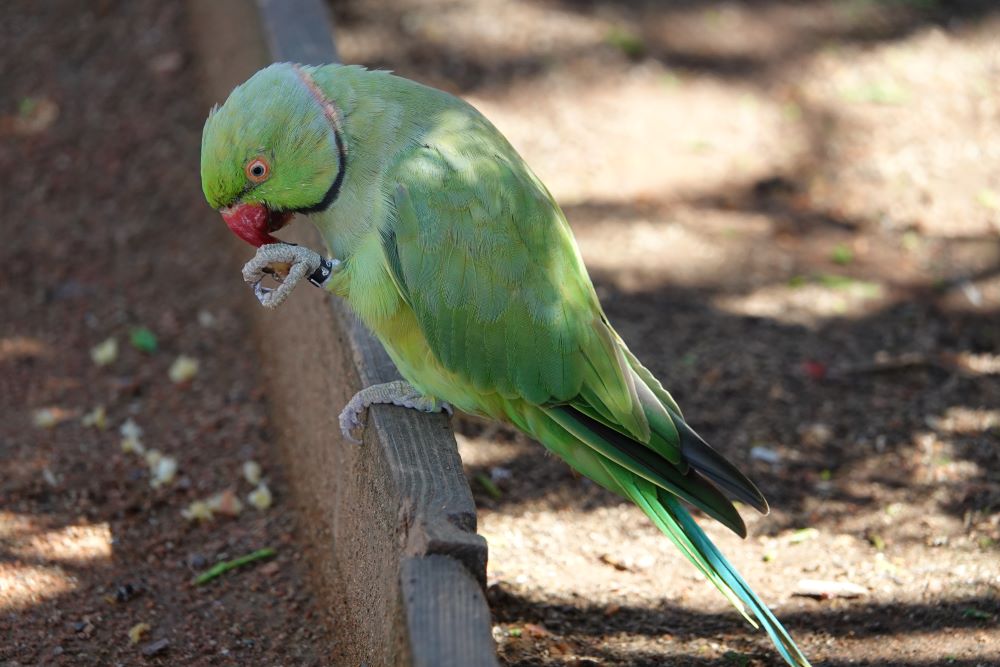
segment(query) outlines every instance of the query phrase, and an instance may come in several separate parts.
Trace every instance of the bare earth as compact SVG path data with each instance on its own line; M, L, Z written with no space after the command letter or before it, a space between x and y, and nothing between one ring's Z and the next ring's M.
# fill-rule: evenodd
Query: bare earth
M205 114L180 3L139 2L17 2L4 4L3 60L0 64L0 146L5 224L0 330L0 665L319 665L329 645L306 576L304 547L296 537L288 486L270 440L264 399L242 310L254 303L239 277L239 263L224 225L202 200L198 175L200 130ZM141 456L121 451L119 425L130 417L143 429L142 444L177 460L175 479L153 489L151 470ZM181 517L189 503L228 489L244 504L241 515L198 524ZM265 547L276 549L276 556L197 587L191 580L219 560L234 558ZM246 501L254 487L243 478L240 467L249 459L259 462L275 503L259 511ZM198 374L182 385L170 381L167 371L181 353L199 361ZM118 342L118 358L103 367L93 363L89 350L113 336ZM128 343L131 329L142 326L155 333L158 349L145 353ZM106 410L106 429L82 424L80 419L101 405ZM45 415L59 424L44 427Z
M1000 665L1000 39L1000 14L986 0L648 1L550 0L334 0L342 59L387 68L465 96L496 122L565 207L611 321L642 360L671 388L695 428L757 479L774 508L767 518L746 513L752 537L744 542L712 525L709 533L790 628L816 665ZM6 235L0 326L0 665L322 664L328 638L310 590L287 484L270 442L265 405L242 309L251 306L221 224L202 202L196 168L203 107L177 3L17 3L6 7L0 82L0 146ZM767 638L751 631L634 508L597 488L507 428L460 418L460 444L491 550L489 593L501 659L507 665L777 665ZM178 460L177 477L155 489L147 462L120 449L118 426L130 416L144 429L144 444ZM189 503L227 488L246 505L239 516L197 525L180 516ZM191 579L213 562L274 547L278 556L195 587ZM240 466L250 459L260 462L276 503L264 512L249 506ZM821 600L792 595L803 578L856 584L864 596ZM180 353L200 361L196 377L177 385L166 374ZM98 367L89 350L112 336L119 342L116 361ZM130 346L129 331L147 326L159 339L152 354ZM80 423L98 405L107 409L107 431ZM134 645L127 632L142 622L150 627Z
M986 2L656 2L441 0L333 2L342 59L394 71L465 96L495 122L531 164L566 210L611 321L636 353L671 389L695 428L757 479L774 509L766 518L746 512L752 536L744 542L715 525L707 530L793 632L816 665L1000 665L1000 134L1000 15ZM481 508L480 529L490 542L490 594L501 658L508 665L777 665L766 636L752 632L635 508L571 473L565 465L510 430L464 419L459 422L461 451ZM852 583L865 589L861 598L820 600L792 595L803 578Z

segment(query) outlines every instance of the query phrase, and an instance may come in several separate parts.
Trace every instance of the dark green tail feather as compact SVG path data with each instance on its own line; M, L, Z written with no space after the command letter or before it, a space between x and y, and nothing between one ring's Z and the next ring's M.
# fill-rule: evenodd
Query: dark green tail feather
M742 537L746 537L746 525L730 501L713 485L692 469L683 474L654 451L576 410L567 406L557 406L545 410L551 418L581 441L602 455L636 475L686 500L723 524Z
M740 600L746 604L762 625L783 658L791 665L798 667L809 667L810 663L795 643L785 628L704 533L687 510L674 497L661 493L659 498L665 508L678 523L701 554Z
M786 662L795 667L809 667L809 662L771 611L760 599L704 533L680 501L685 499L745 538L745 524L729 500L710 482L698 475L696 462L684 475L649 448L606 426L596 419L566 405L544 409L545 413L570 435L589 447L603 463L604 473L616 483L613 488L631 499L681 551L690 562L757 628L759 621ZM705 459L709 470L718 469L721 457L676 416L683 443L692 434L703 447L696 446L696 460ZM723 467L723 480L732 474ZM745 494L745 490L738 488L738 493ZM748 481L759 496L759 491Z
M682 456L687 462L731 497L747 504L763 514L769 514L769 507L766 500L755 484L751 481L729 461L706 442L678 415L673 419L679 433Z

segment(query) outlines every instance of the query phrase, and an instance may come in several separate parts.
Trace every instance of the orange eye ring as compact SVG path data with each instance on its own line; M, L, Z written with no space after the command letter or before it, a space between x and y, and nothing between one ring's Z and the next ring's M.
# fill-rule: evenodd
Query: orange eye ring
M260 183L266 180L270 173L270 167L266 160L260 157L257 157L248 162L245 168L245 175L251 182Z

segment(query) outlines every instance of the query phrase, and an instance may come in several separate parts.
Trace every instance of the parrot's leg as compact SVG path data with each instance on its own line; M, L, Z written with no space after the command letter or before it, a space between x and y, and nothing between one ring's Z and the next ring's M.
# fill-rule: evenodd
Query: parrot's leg
M450 415L454 413L451 405L435 398L423 395L406 381L399 380L368 387L356 393L340 414L339 421L342 433L346 439L356 444L361 444L361 441L353 437L352 430L363 425L362 416L367 407L373 404L391 404L426 412L436 412L445 411Z
M244 265L242 272L244 280L252 285L259 302L265 307L275 309L285 300L300 280L307 277L313 284L321 287L340 267L340 262L335 259L325 259L313 250L293 244L279 243L260 246L255 256ZM265 274L276 274L273 265L288 265L287 275L280 279L278 287L273 289L260 286Z

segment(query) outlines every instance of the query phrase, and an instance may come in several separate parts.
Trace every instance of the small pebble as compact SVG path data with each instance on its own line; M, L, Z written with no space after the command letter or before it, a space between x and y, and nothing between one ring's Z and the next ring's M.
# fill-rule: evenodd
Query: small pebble
M169 648L169 640L163 638L146 644L142 647L141 652L144 656L154 656L164 652Z
M107 428L107 415L105 407L101 405L84 415L81 420L82 425L86 427L95 427L102 431Z
M214 495L208 499L207 504L211 511L230 516L238 516L242 511L243 507L242 503L230 488L224 491Z
M34 411L32 417L34 425L40 428L50 429L65 421L76 416L73 412L57 407L45 408Z
M777 451L761 446L755 446L751 448L750 455L750 459L759 460L772 465L778 465L781 461L781 455Z
M265 483L260 483L255 490L248 494L247 499L250 504L260 511L266 510L272 505L273 497L269 489Z
M251 460L245 462L242 467L242 472L245 479L252 485L257 485L261 480L262 473L261 466L255 461Z
M145 457L146 451L141 441L135 438L123 438L120 444L121 450L126 453L133 453Z
M189 381L197 375L199 368L199 363L197 359L180 354L168 370L168 375L171 381L178 384Z
M131 627L128 632L128 636L131 644L134 645L140 642L142 637L144 635L150 630L151 626L148 623L142 622Z
M140 439L143 433L143 429L130 417L120 425L119 432L122 437L129 438Z
M174 480L178 467L176 459L169 456L161 456L155 465L151 466L151 470L152 476L150 482L154 488L169 484Z
M189 504L189 506L181 511L182 517L189 521L207 521L213 519L213 512L211 506L205 501L197 500Z
M90 354L92 360L96 365L101 366L109 365L117 359L118 351L118 347L117 340L113 338L109 338L91 349Z
M127 582L118 586L115 592L115 601L119 603L124 603L136 596L141 591L138 587L129 582Z

